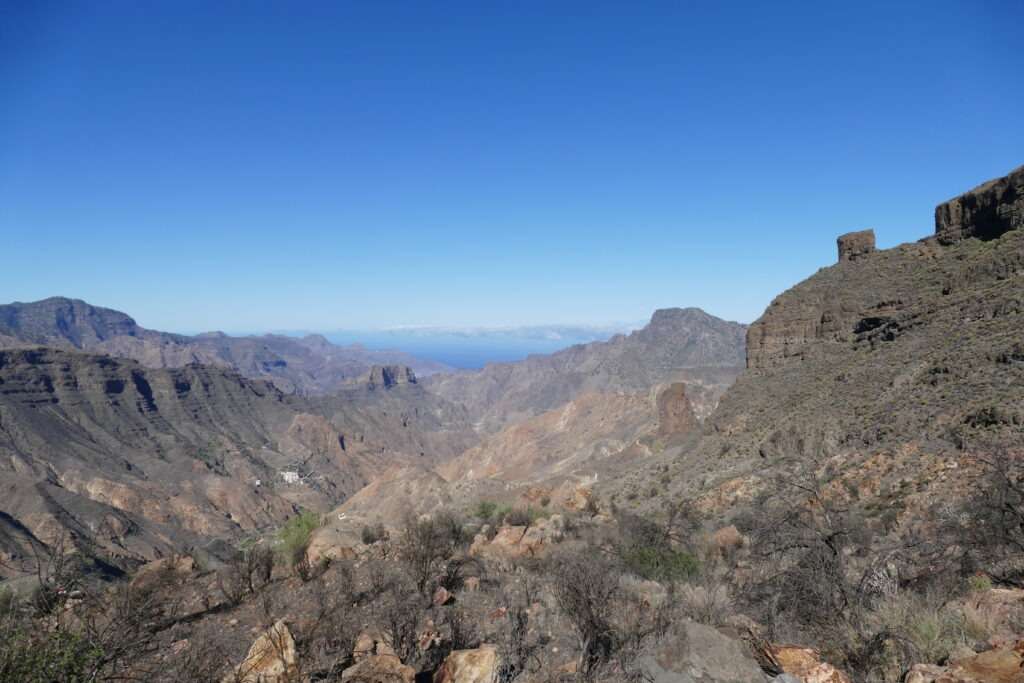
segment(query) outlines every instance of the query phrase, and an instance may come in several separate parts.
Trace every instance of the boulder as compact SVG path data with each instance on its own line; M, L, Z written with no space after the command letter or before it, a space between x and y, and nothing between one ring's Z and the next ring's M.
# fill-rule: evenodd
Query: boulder
M230 674L223 679L221 683L290 683L297 672L296 652L293 638L284 620L280 620L255 640L243 662Z
M496 648L491 645L483 645L479 648L467 650L459 650L451 652L434 675L433 679L434 683L491 683L497 670L498 658Z
M394 650L381 638L379 634L364 631L359 634L353 649L353 659L357 662L374 655L396 657Z
M1024 641L1020 641L1016 646L996 648L979 654L955 660L945 666L918 664L911 668L905 679L905 683L1024 683L1024 660L1019 652L1024 646Z
M358 663L342 672L341 683L414 683L416 675L415 669L403 664L396 656L378 655L373 655L364 658Z
M641 658L638 663L651 674L654 683L764 683L766 679L760 668L743 642L729 637L711 627L692 621L680 623L678 633L665 639L657 645L653 653Z
M545 519L541 519L530 526L504 526L499 528L497 533L493 539L488 540L485 534L477 534L469 552L472 556L485 556L508 559L529 556L540 556L552 545L560 541L564 535L564 517L556 514Z
M771 653L775 661L784 672L798 677L806 683L852 683L850 678L843 672L830 664L821 660L820 655L812 648L787 645L780 645L771 647Z
M865 230L847 233L837 238L838 256L838 262L853 261L860 259L876 250L876 243L874 231L872 229Z

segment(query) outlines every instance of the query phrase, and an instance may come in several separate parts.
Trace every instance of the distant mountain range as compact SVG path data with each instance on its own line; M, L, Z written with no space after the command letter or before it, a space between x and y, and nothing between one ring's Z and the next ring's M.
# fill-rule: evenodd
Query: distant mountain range
M400 351L372 351L360 345L337 346L318 334L299 338L277 335L235 337L218 332L190 336L145 329L125 313L92 305L77 299L55 297L35 302L0 305L0 348L19 348L38 346L105 354L135 360L149 368L175 368L194 363L233 368L248 378L269 380L284 392L306 394L330 393L367 372L375 365L405 365L421 376L451 369L442 363L421 359Z

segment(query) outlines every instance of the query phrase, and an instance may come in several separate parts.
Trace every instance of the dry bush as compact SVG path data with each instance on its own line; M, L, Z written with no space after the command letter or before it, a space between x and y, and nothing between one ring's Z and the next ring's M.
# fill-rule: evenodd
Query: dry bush
M531 629L530 618L530 606L536 601L538 587L527 577L513 586L502 591L501 600L506 609L495 639L499 661L494 683L511 683L525 673L536 673L540 668L541 663L538 654L543 650L544 644L539 635L539 629Z
M464 530L461 520L450 512L442 512L430 518L417 519L410 515L405 520L400 538L398 539L397 556L403 567L419 592L424 595L432 593L434 587L433 583L444 570L448 560L470 540Z
M314 605L314 612L305 629L296 636L298 658L304 673L314 676L314 680L335 680L350 663L352 654L363 619L363 611L357 604L355 571L350 564L342 562L332 564L331 571L312 581L305 589L304 599Z
M411 664L418 655L418 631L426 606L422 594L416 585L404 574L392 572L378 579L379 585L375 588L376 596L369 605L372 620L386 643L396 654L403 663Z
M46 581L29 600L13 602L0 618L0 680L30 683L86 681L116 681L150 677L146 665L157 650L156 634L176 617L175 605L164 597L164 587L157 582L143 587L122 584L111 588L102 584L91 584L81 576L74 577L64 569L72 564L56 557L64 551L54 549L52 561L41 574ZM72 591L65 586L76 586Z
M561 612L571 626L577 638L579 651L576 680L591 683L607 677L621 681L642 680L644 674L634 664L644 645L649 639L664 631L666 610L651 608L632 593L623 589L621 584L622 566L591 549L583 552L577 551L565 550L551 558L548 569L552 582L551 588Z

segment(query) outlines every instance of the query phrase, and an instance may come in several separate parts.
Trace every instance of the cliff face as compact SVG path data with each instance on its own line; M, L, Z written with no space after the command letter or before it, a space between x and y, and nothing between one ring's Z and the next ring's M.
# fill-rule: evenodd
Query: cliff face
M865 254L825 269L777 297L748 331L747 372L727 394L714 421L720 431L742 434L746 443L771 452L803 438L806 449L824 443L832 448L875 444L900 438L957 441L959 432L978 421L973 417L992 409L1005 415L999 420L1009 433L1018 429L1017 415L1024 416L1024 395L1010 387L1024 385L1024 368L1018 359L1024 326L1024 230L1020 229L1020 195L1015 191L1024 175L1019 169L1006 178L998 179L937 208L936 238Z
M774 368L828 354L829 347L855 345L894 337L909 325L922 323L921 316L930 316L960 300L960 307L985 306L983 302L969 301L989 281L1003 281L1018 270L1021 256L1012 239L986 252L978 242L992 240L1024 226L1024 166L1005 177L988 182L936 208L935 238L881 252L875 252L873 231L854 232L839 238L839 262L777 297L747 332L747 367L754 371ZM961 250L947 248L973 236L975 242Z
M960 196L937 206L935 213L936 237L942 244L952 244L961 240L973 237L984 240L996 238L1009 231L1024 227L1024 165L1004 177L990 181Z

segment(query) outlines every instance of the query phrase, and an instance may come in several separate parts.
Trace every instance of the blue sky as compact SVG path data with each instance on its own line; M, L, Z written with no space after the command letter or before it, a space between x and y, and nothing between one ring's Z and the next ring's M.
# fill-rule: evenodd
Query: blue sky
M500 325L634 321L666 306L698 306L723 317L750 322L782 290L834 261L837 234L871 226L884 247L930 234L934 204L1024 163L1024 51L1020 40L1024 3L1010 2L831 3L425 2L240 3L172 2L0 2L0 301L33 300L58 293L125 310L149 327L180 331L365 328L398 325Z

